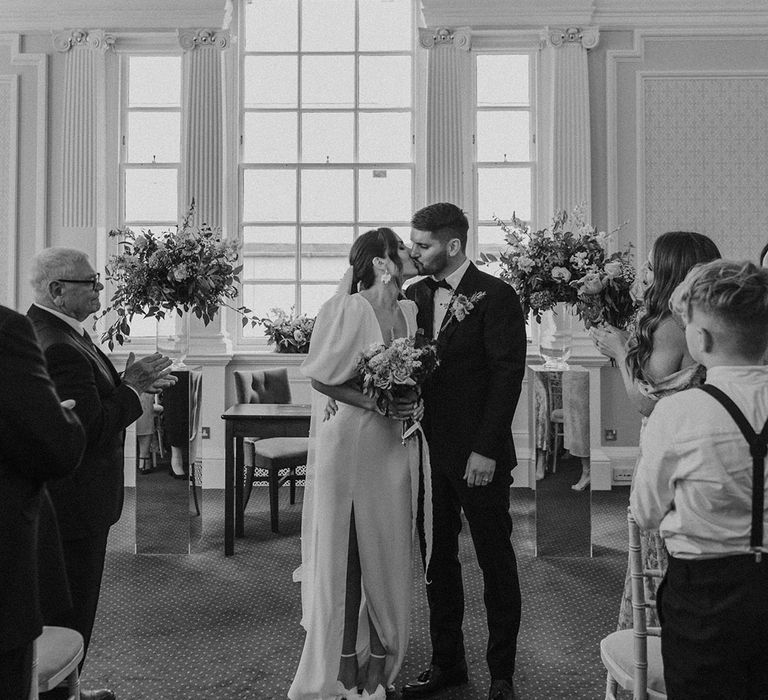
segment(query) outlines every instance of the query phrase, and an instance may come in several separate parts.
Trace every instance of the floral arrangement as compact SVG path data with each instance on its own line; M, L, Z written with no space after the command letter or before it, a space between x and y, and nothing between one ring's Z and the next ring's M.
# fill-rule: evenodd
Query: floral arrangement
M478 302L486 296L486 292L476 292L468 297L463 294L454 294L448 306L445 319L443 321L441 330L447 326L454 318L459 322L463 321L472 311Z
M636 277L629 250L606 255L605 244L612 234L599 232L585 221L582 207L577 207L571 215L562 210L554 216L551 227L532 232L528 225L513 216L510 226L496 217L496 222L503 230L507 247L499 256L481 254L481 263L499 262L501 266L501 278L509 282L518 294L525 313L532 311L537 321L541 322L541 314L561 302L573 306L587 327L608 323L623 329L634 315L638 303L629 292Z
M390 408L397 400L411 393L419 395L421 386L439 365L436 342L426 340L420 335L415 338L395 338L389 346L382 344L373 344L360 355L356 367L362 390L365 395L375 399L378 410L388 416ZM408 427L403 426L403 442L420 427L417 421Z
M264 326L269 345L275 344L277 351L287 353L304 353L308 352L312 332L314 327L315 319L304 314L295 317L292 308L290 314L279 308L274 308L270 310L271 317L262 318L257 321Z
M174 231L153 232L148 229L137 233L129 228L111 230L108 235L120 238L121 252L111 257L106 267L106 278L112 282L115 290L110 301L98 318L115 311L116 319L103 333L102 338L112 350L116 341L121 345L130 334L130 325L135 315L164 319L168 313L192 312L207 325L227 299L235 299L238 295L239 274L243 265L237 265L239 245L236 241L222 241L219 230L203 224L199 227L193 224L194 199L180 226ZM256 324L258 320L247 316L252 312L242 305L234 309L243 315L243 325Z

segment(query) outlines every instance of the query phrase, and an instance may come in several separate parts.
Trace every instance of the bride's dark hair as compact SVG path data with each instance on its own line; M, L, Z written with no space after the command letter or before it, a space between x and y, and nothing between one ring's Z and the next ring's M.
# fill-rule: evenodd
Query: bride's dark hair
M669 301L673 291L685 278L690 269L700 263L704 263L722 257L715 243L705 235L696 232L672 231L661 234L654 242L651 255L651 269L653 273L653 281L644 294L644 308L638 321L637 327L629 342L629 347L626 358L626 364L631 376L636 379L643 380L645 367L653 350L653 334L663 320L670 315Z
M364 289L371 287L375 281L375 274L373 266L373 259L379 257L389 257L402 272L402 263L399 257L398 252L400 242L396 234L389 228L383 227L376 229L370 230L360 235L354 242L350 250L349 261L353 271L350 293L354 295L358 290L358 284Z

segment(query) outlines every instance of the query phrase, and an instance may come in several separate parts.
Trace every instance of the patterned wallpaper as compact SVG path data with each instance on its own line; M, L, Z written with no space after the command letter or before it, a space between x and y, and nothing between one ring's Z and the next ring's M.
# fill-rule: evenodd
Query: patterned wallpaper
M768 238L768 76L676 77L645 76L644 81L644 140L645 194L644 211L648 245L665 230L695 230L708 235L717 243L724 257L755 260Z

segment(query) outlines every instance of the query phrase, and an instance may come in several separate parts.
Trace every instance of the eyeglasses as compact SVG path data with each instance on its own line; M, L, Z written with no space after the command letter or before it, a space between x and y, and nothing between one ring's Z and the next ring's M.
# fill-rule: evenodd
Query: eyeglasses
M87 279L59 279L55 281L62 282L80 284L87 284L91 285L93 291L95 291L100 282L100 273L96 273L95 276Z

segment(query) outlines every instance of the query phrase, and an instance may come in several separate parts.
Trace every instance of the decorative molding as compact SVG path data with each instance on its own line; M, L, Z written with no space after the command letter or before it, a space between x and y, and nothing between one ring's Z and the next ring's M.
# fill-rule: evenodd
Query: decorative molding
M6 168L0 172L0 243L4 243L3 247L6 257L6 274L0 282L0 299L2 303L12 308L16 306L16 283L18 220L18 126L19 122L18 115L19 75L0 75L0 163L6 163Z
M218 31L214 29L186 29L178 31L178 38L179 44L184 51L192 51L198 48L207 47L222 49L226 48L229 43L229 31Z
M419 28L419 44L424 48L431 49L437 46L450 46L465 51L469 51L471 47L471 31L469 27L463 27L454 29L450 29L445 27L441 27L436 29L428 28Z
M584 29L573 27L565 29L549 29L548 34L549 41L552 46L558 48L568 44L580 44L585 49L591 49L597 46L599 39L599 29L596 27L588 27Z
M0 47L7 46L10 52L10 64L17 66L28 66L36 69L36 85L34 91L36 98L35 149L36 153L34 190L35 194L34 245L35 253L47 246L47 199L48 157L47 105L48 87L47 55L21 53L21 36L17 34L0 34ZM13 285L9 302L10 307L16 304L16 261L14 256L14 267L9 279ZM16 227L8 232L17 241L19 233ZM13 204L14 208L18 206L17 197Z
M106 51L113 49L116 41L115 35L107 33L103 30L98 29L94 30L74 29L61 32L54 33L52 41L54 47L58 52L65 53L74 48L85 48L97 50Z

